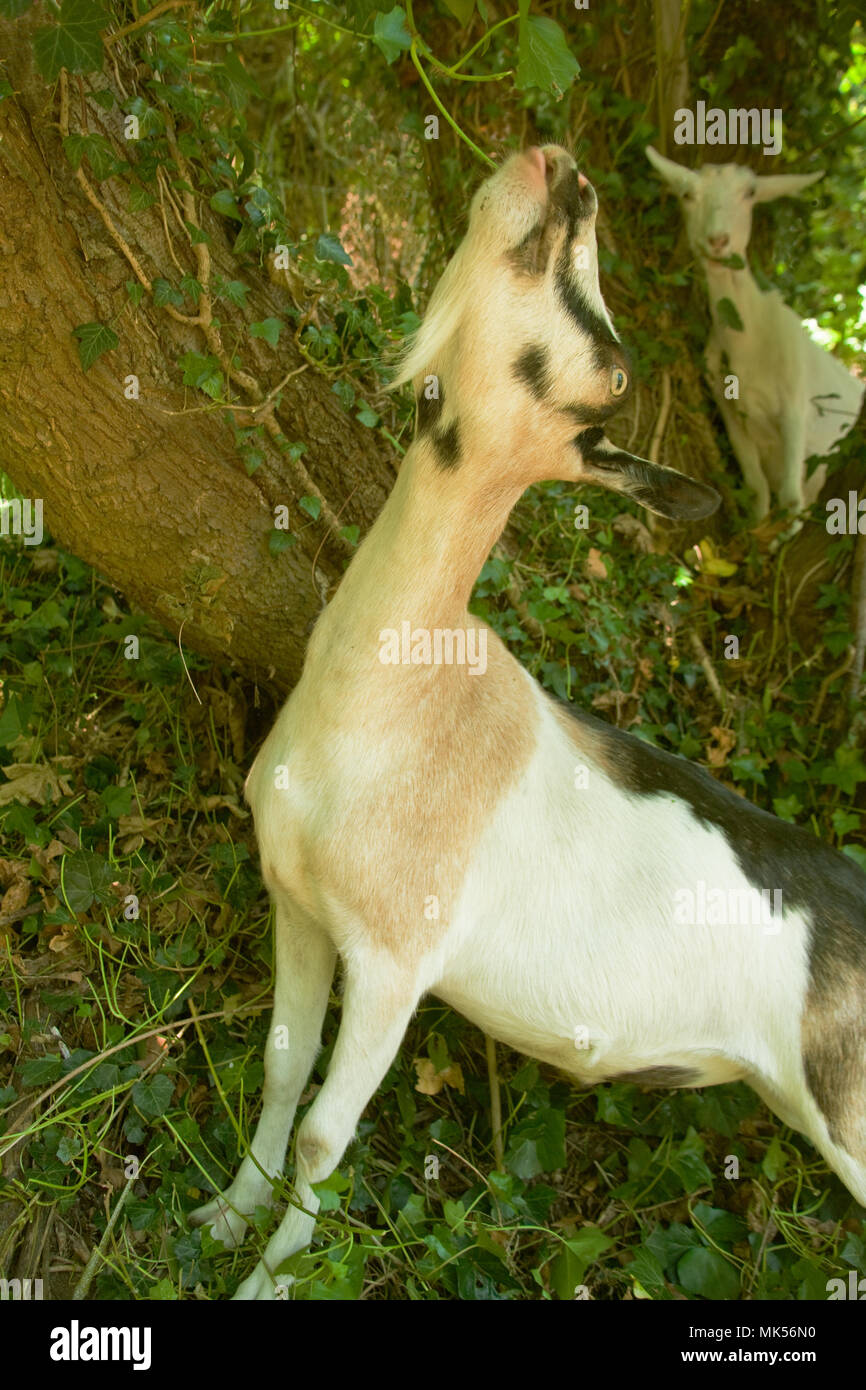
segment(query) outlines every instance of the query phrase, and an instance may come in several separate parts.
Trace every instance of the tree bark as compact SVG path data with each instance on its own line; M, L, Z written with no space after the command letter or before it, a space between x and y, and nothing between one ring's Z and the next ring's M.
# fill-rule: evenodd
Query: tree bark
M223 326L215 328L155 306L149 294L133 309L124 284L135 279L133 258L148 279L200 273L199 254L168 207L165 223L159 202L141 213L129 211L124 182L87 179L96 207L62 150L64 89L70 129L80 130L88 79L71 78L51 93L34 67L30 40L35 18L0 23L0 50L11 54L9 71L15 95L0 103L0 465L24 496L43 499L44 523L58 543L91 564L134 603L204 654L227 655L243 673L290 685L299 675L309 629L352 550L336 531L347 524L370 525L390 489L395 469L380 439L344 412L325 375L303 361L284 330L278 351L248 336L247 324L280 314L288 302L285 291L233 257L224 223L196 198L194 220L208 232L210 269L228 280L241 278L250 290L244 309L216 305ZM184 385L177 359L188 350L208 355L215 332L222 335L226 361L239 351L245 379L231 391L240 406L262 401L293 369L261 445L266 460L249 476L236 449L230 412ZM119 344L83 371L73 328L94 321L114 326ZM91 101L86 103L87 129L107 135L123 154L118 109L106 112ZM286 505L297 545L274 557L267 548L278 505ZM314 523L296 505L311 490L323 499L322 516ZM308 446L299 462L279 446L279 434ZM123 381L133 374L141 384L139 400L125 398ZM268 418L267 409L254 418L240 410L234 419L239 426ZM98 82L113 81L110 63Z

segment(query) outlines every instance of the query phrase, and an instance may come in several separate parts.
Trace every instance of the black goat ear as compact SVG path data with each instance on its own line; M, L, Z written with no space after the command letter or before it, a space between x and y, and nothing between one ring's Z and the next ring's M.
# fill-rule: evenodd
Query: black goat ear
M671 519L688 520L705 518L713 514L720 504L721 497L714 489L675 470L655 464L618 448L594 430L587 431L582 441L575 441L584 463L584 480L632 498L653 512Z

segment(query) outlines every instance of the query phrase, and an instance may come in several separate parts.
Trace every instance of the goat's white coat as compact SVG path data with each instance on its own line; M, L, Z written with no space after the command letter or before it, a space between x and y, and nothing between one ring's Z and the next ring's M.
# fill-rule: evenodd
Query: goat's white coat
M650 146L646 154L661 176L680 197L690 246L705 271L712 323L705 351L708 384L718 405L746 483L755 495L755 517L760 520L769 510L771 491L784 508L796 513L815 502L826 480L827 465L819 465L807 480L805 461L811 456L826 457L856 421L865 386L845 366L815 342L777 290L761 291L747 264L736 270L721 262L735 255L746 261L753 204L801 192L823 174L758 176L740 164L706 165L694 171L665 158ZM743 329L733 328L718 307L725 298L734 305ZM725 377L732 374L738 379L739 399L727 397Z
M538 153L510 161L475 197L482 213L441 284L432 340L421 339L410 365L416 381L432 365L444 372L445 406L459 415L465 450L456 471L437 465L433 446L422 438L407 454L391 496L313 632L302 676L256 759L248 781L265 878L275 906L276 980L273 1023L267 1044L264 1108L251 1150L229 1190L197 1212L227 1244L238 1243L255 1208L272 1200L300 1096L314 1062L338 952L345 969L342 1019L328 1075L297 1132L295 1201L237 1298L273 1299L293 1281L278 1266L310 1242L318 1203L311 1186L331 1174L391 1062L420 998L431 991L501 1040L589 1082L657 1067L692 1068L700 1085L747 1077L783 1118L807 1132L862 1202L866 1200L865 1165L833 1142L803 1074L803 1019L809 985L808 924L801 910L786 910L780 931L683 925L676 919L677 894L701 881L733 890L752 888L723 830L701 819L673 792L649 796L623 789L598 731L567 718L465 606L475 577L517 497L534 477L586 478L628 493L636 481L657 508L706 507L706 488L623 454L599 476L573 443L574 425L560 418L562 404L609 402L607 359L618 360L615 340L596 350L585 328L570 322L545 271L517 277L499 255L527 232L526 191L536 178ZM489 665L482 679L457 666L382 666L378 633L405 618L415 626L485 628ZM534 392L509 380L509 366L524 343L550 347L548 385ZM596 269L592 269L585 300L602 323ZM595 253L594 232L586 213L575 227ZM856 965L844 983L855 1002L863 988ZM463 306L463 315L442 303L442 284ZM439 918L426 920L430 894L442 898ZM465 315L483 300L489 317Z

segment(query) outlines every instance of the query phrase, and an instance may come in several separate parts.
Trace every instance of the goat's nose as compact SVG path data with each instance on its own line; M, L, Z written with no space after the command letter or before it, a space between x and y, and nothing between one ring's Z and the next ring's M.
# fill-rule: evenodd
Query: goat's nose
M729 238L728 234L718 234L707 237L707 240L710 247L715 251L723 251L729 242Z

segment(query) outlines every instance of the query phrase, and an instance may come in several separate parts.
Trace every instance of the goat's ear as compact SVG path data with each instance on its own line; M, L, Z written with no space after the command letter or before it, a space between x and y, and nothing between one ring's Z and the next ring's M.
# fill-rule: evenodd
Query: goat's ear
M815 173L804 175L777 175L759 176L756 181L756 186L754 197L754 202L764 202L774 200L780 197L796 195L823 177L826 171L822 170Z
M695 172L663 156L653 146L649 145L644 148L648 159L666 183L672 187L676 193L681 194L692 188L698 177Z
M582 453L585 471L582 480L596 484L629 497L655 513L671 519L692 520L706 517L716 512L721 500L720 496L714 489L675 470L661 466L617 448L603 437ZM574 442L580 450L580 441Z

